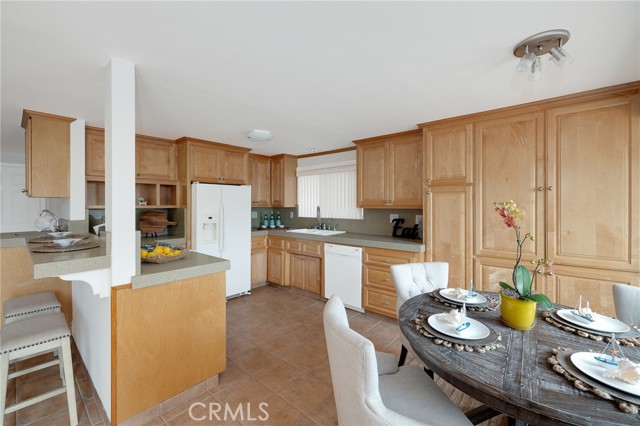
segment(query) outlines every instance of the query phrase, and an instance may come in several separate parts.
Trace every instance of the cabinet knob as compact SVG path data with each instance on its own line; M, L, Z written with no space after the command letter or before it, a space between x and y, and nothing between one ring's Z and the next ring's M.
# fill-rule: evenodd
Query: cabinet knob
M542 270L538 270L537 273L538 274L542 274Z
M550 185L547 189L549 190L547 191L552 191L553 189L552 185L551 187Z
M544 190L545 189L541 186L539 186L538 188L538 192L539 190L540 192Z
M427 196L428 195L431 195L431 191L426 191Z
M429 178L427 178L426 181L427 184L429 184L433 181Z
M554 273L550 271L548 272L547 273L548 276L552 276L553 274Z
M23 193L27 193L27 189L24 188L20 191Z

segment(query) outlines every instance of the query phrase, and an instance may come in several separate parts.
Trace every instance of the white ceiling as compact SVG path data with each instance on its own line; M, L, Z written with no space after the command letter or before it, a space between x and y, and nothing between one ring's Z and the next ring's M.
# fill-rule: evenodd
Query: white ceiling
M267 154L289 153L299 155L314 147L323 151L352 146L352 140L415 128L418 123L640 80L640 2L233 2L1 2L1 128L3 161L23 155L22 108L85 119L88 125L103 126L105 64L114 56L136 64L137 133L173 139L187 136L254 148L253 152ZM576 61L563 71L545 60L542 78L535 83L515 70L518 60L511 54L516 43L538 32L558 28L568 29L572 35L566 47ZM246 133L253 128L271 130L275 137L269 142L258 143L247 140Z

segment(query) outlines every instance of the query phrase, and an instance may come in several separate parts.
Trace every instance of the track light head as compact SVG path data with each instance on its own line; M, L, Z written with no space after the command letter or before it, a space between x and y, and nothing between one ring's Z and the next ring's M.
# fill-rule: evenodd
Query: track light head
M538 80L541 75L542 64L540 56L550 53L551 59L557 65L562 68L573 61L573 58L563 49L563 45L569 40L570 34L567 30L558 29L542 32L534 35L520 42L514 49L513 54L521 59L516 69L521 72L530 72L529 77L530 80Z

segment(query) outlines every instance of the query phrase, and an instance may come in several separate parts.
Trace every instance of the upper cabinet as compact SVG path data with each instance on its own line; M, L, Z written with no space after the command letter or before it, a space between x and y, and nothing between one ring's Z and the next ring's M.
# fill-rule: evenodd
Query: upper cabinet
M462 124L431 128L427 126L424 130L424 185L457 184L472 183L472 156L473 126L469 124Z
M419 177L422 173L422 130L415 130L396 134L355 141L357 148L357 191L358 207L365 208L422 208L422 181Z
M177 140L179 148L180 164L186 168L185 173L189 182L200 182L226 184L248 184L248 155L249 149L191 138L184 137Z
M251 154L249 154L249 180L251 187L251 195L252 207L270 207L271 187L271 159L266 156Z
M100 177L105 177L105 138L103 129L85 126L85 173L87 176Z
M297 185L296 175L297 159L295 156L284 154L271 156L271 207L296 207Z
M32 197L69 197L70 163L70 123L76 119L32 111L23 110L22 126L25 130L25 156L26 186L23 192Z
M176 166L176 146L174 141L165 139L136 135L136 178L143 179L166 180L176 180L177 173Z

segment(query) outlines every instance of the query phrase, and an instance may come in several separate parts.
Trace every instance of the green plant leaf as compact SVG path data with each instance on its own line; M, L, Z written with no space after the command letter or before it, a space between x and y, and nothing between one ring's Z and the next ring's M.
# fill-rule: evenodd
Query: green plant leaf
M545 309L549 310L553 307L553 303L551 301L546 295L542 294L532 294L526 298L535 301L542 307Z
M531 277L529 272L525 266L521 265L517 265L515 269L515 283L516 289L520 295L525 296L530 294L531 288Z
M499 284L503 289L508 290L517 291L514 288L507 283L503 281L500 281Z

